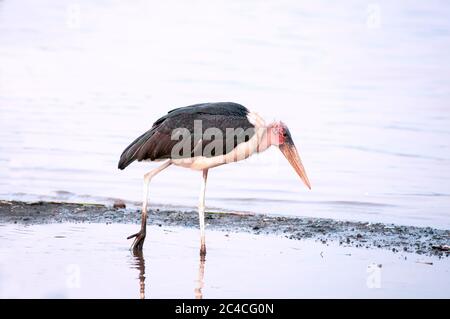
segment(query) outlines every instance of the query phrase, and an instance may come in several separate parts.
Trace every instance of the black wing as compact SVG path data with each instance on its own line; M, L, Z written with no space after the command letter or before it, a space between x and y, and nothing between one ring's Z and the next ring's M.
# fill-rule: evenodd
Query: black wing
M123 152L120 159L118 167L122 170L135 160L141 161L144 160L156 160L172 158L172 151L174 146L180 142L180 140L173 140L172 135L175 130L182 128L186 129L190 135L190 152L183 154L182 150L177 155L178 158L185 158L194 156L199 148L203 151L208 144L219 139L219 136L213 135L208 139L203 138L200 144L194 138L194 121L200 120L202 125L202 135L209 128L216 128L222 132L222 149L214 148L211 154L203 154L206 156L215 156L228 153L242 141L246 141L254 135L254 126L248 121L247 116L249 112L247 108L239 104L230 102L219 102L217 103L206 103L177 108L168 112L168 114L159 119L155 122L150 130L143 134L130 144ZM235 131L237 135L229 135L225 134L227 128L240 129Z

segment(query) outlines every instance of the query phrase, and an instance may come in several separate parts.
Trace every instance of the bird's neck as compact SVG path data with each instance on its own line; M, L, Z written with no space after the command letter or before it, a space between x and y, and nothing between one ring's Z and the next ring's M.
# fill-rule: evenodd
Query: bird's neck
M275 142L277 138L274 134L272 128L273 128L273 124L272 123L259 129L260 131L259 135L260 135L259 139L258 148L258 152L262 152L266 150L271 146L276 144Z

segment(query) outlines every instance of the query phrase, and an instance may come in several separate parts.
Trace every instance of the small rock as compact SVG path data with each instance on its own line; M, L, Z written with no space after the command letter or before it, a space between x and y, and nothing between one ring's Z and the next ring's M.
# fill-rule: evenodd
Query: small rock
M125 209L126 207L126 205L124 201L122 200L115 200L113 206L113 208L120 209Z
M448 245L439 245L437 246L432 246L432 249L440 251L446 251L446 252L450 251L450 246Z

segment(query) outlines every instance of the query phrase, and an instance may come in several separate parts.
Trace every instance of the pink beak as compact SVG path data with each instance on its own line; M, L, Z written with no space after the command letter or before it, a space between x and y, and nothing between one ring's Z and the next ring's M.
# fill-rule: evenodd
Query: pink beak
M305 169L301 161L300 157L296 148L290 136L289 135L284 144L278 146L280 150L287 159L291 165L300 177L306 186L310 189L311 189L311 185L306 173Z

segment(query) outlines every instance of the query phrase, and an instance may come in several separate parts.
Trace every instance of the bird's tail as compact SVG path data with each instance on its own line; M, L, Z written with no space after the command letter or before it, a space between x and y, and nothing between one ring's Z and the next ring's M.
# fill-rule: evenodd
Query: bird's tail
M118 168L122 170L124 169L134 161L139 158L138 157L139 151L146 142L150 139L154 132L155 131L151 129L137 138L125 149L121 155L118 165Z

